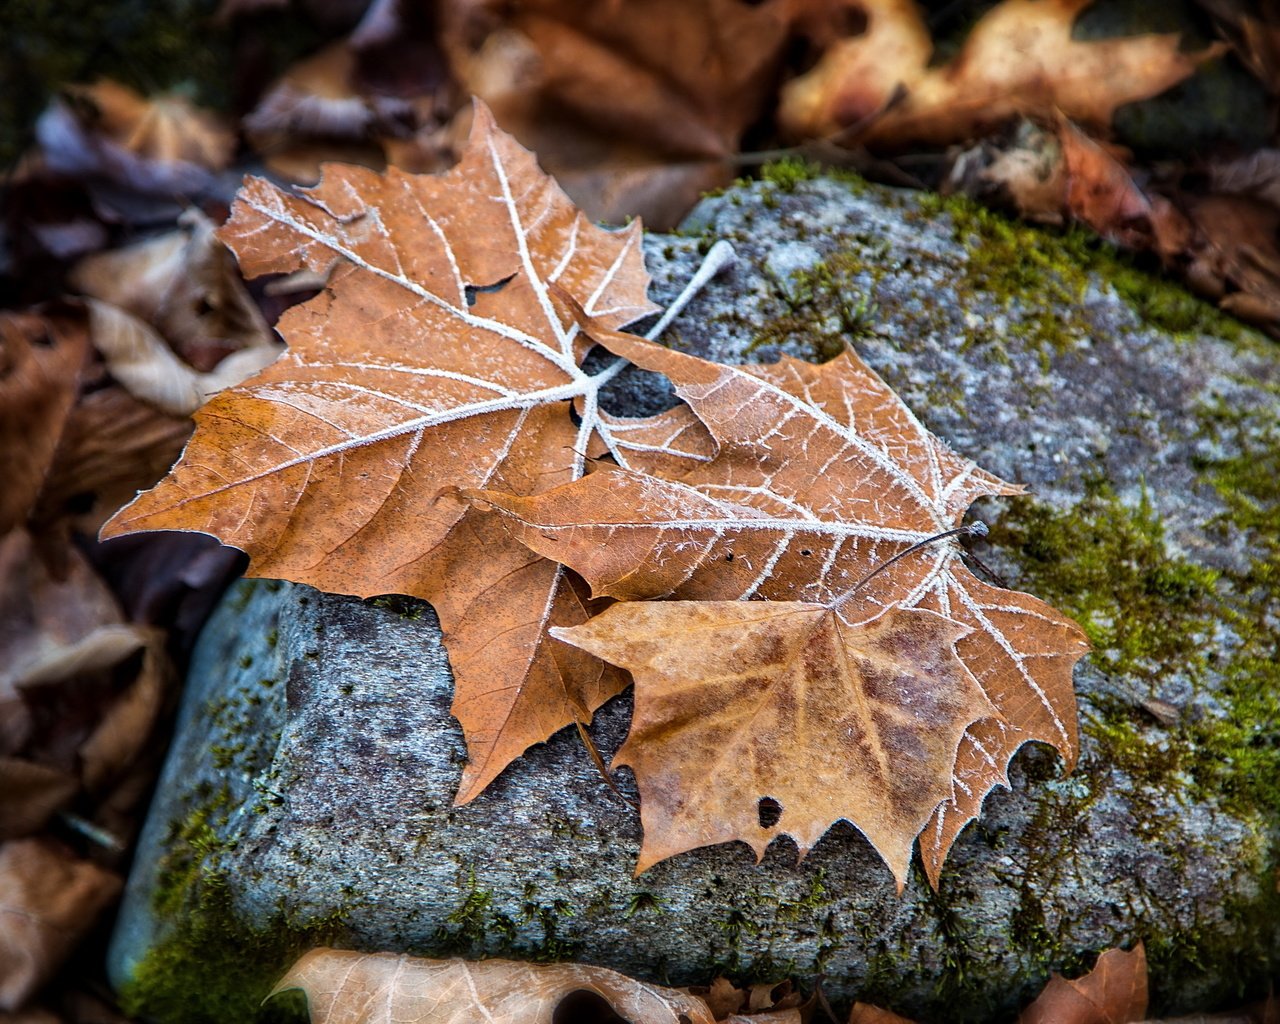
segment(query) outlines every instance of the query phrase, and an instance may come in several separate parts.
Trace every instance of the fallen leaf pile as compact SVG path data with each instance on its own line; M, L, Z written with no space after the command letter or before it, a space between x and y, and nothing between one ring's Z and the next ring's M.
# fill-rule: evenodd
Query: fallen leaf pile
M1005 0L988 11L970 30L959 53L944 64L932 67L933 43L919 7L911 0L880 0L862 5L868 21L866 32L830 47L816 67L784 88L779 116L784 129L799 137L824 136L860 124L859 140L902 147L915 143L946 145L978 136L1014 116L1051 117L1056 112L1106 132L1117 107L1156 95L1188 77L1200 63L1222 52L1222 45L1198 52L1182 52L1177 34L1153 34L1121 39L1078 41L1071 36L1076 17L1094 0Z
M886 385L851 352L818 367L787 358L774 366L721 367L625 335L599 330L592 337L639 366L664 373L718 442L717 456L672 481L607 467L577 483L528 497L476 495L511 519L525 544L580 571L599 595L623 599L677 597L677 604L615 607L595 623L556 635L630 668L637 676L637 724L619 762L632 764L640 784L647 832L641 866L686 848L741 837L761 852L771 833L743 817L766 797L783 803L780 828L806 849L840 816L867 833L902 883L914 838L921 830L925 867L935 885L948 849L995 784L1007 784L1007 761L1031 738L1054 744L1070 765L1077 748L1071 668L1087 647L1078 626L1031 596L993 588L972 575L949 543L904 560L817 620L846 637L879 617L887 636L857 639L857 648L911 650L915 671L881 668L835 704L857 706L878 692L887 706L860 709L860 723L840 722L845 738L827 754L840 771L860 759L880 766L847 790L877 793L889 782L894 810L806 807L832 794L797 786L794 800L783 799L770 775L778 756L733 756L795 732L797 762L813 772L815 751L833 740L805 729L836 724L804 711L804 703L826 689L824 659L805 652L809 678L764 688L752 664L778 642L765 642L737 665L743 701L728 700L732 671L694 653L718 647L696 633L713 628L695 601L763 599L796 608L796 624L813 617L794 601L827 604L904 549L954 527L977 496L1021 493L955 454L926 430ZM649 704L692 687L678 676L696 663L709 671L706 695L687 694L685 708L723 708L687 724L678 711ZM759 774L741 790L733 773L705 775L702 761L658 753L667 744L704 749L714 762L754 764ZM646 642L660 620L672 634L688 636L685 649ZM921 782L953 767L950 794ZM918 773L887 779L889 766L919 765ZM935 661L928 651L948 651L953 643L960 662ZM695 798L688 786L723 788L713 799ZM605 625L629 620L635 628L605 634ZM846 641L814 635L817 649ZM921 802L907 811L908 792Z
M0 861L0 1013L19 1010L52 978L116 900L164 747L164 727L175 697L171 653L190 643L203 615L236 568L237 556L194 538L105 549L91 540L105 520L139 490L161 478L191 434L189 414L207 393L274 358L277 346L211 224L193 211L178 231L131 250L90 256L80 264L81 288L104 299L67 299L0 316L0 442L6 453L6 485L0 493ZM82 1011L106 1022L96 995L66 986L59 1005L75 1019Z
M88 86L73 86L43 114L36 131L49 169L62 174L99 175L147 193L196 192L211 185L214 173L228 166L235 146L235 136L221 120L179 96L144 97L132 89L107 79Z
M1165 32L1085 41L1077 29L1090 0L1001 0L975 18L905 0L609 0L440 0L229 0L197 30L236 40L225 84L233 110L204 110L189 82L142 91L94 74L60 84L4 188L0 248L0 356L0 441L7 455L0 524L0 1016L16 1008L34 1021L123 1020L83 985L62 986L60 966L114 900L163 742L176 668L241 556L191 532L209 533L250 553L253 571L353 594L410 593L432 601L444 625L469 758L456 799L470 801L531 745L590 717L635 678L635 721L615 760L637 776L644 836L637 868L703 845L740 839L759 854L780 834L807 850L837 820L853 821L903 883L917 838L927 876L936 886L950 847L1025 741L1051 743L1069 766L1077 754L1071 666L1085 648L1078 628L1035 598L990 586L967 570L954 532L975 497L1019 493L945 448L852 352L822 366L715 367L619 331L650 313L638 225L610 232L595 221L676 224L700 194L777 155L816 158L893 182L961 190L1045 224L1078 225L1180 278L1229 312L1280 336L1279 6L1200 0L1201 42ZM1263 83L1273 117L1264 148L1189 153L1154 166L1113 141L1117 111L1226 61ZM599 390L628 363L669 375L687 404L640 421L601 411ZM112 521L110 544L97 543L99 528L191 442L174 476ZM251 183L221 233L242 168L262 169L311 191ZM757 994L717 998L705 996L714 1020L771 1008ZM263 57L296 35L317 40L296 61ZM618 361L586 364L593 345ZM537 149L553 183L517 143Z
M440 179L332 168L318 187L294 196L251 181L223 233L249 275L338 265L325 292L281 319L290 352L264 373L217 396L196 415L197 431L172 475L113 518L103 536L160 528L206 532L249 553L252 572L364 596L395 591L427 599L438 609L455 678L454 708L470 754L456 800L468 802L528 747L591 713L626 684L616 664L637 677L637 720L619 757L639 778L646 838L637 869L696 846L742 838L760 854L775 835L791 834L804 852L839 818L850 820L878 847L902 887L915 838L927 824L926 863L934 883L950 845L1027 739L1054 743L1070 764L1077 753L1071 667L1087 648L1078 627L1031 597L991 588L967 572L951 544L903 561L852 600L836 596L885 561L955 525L977 495L1020 492L948 451L852 353L817 368L789 360L775 367L722 368L615 330L650 312L637 228L614 234L592 227L481 106L462 162ZM688 404L679 431L701 420L715 441L715 455L686 456L666 445L663 464L635 456L637 432L670 432L673 415L627 424L600 415L597 390L627 361L669 375ZM577 365L596 342L622 358L594 377ZM607 602L672 596L700 601L618 606L587 622ZM587 474L587 451L607 453L616 465ZM758 824L758 804L780 803L781 822ZM724 663L696 654L715 635Z
M976 159L957 159L951 183L958 189L982 196L989 190L1004 194L1027 219L1056 224L1083 223L1104 239L1131 251L1153 254L1162 265L1221 308L1274 334L1280 334L1280 184L1280 150L1263 150L1245 157L1217 161L1203 170L1208 184L1194 191L1180 187L1177 181L1139 183L1122 150L1100 143L1061 116L1044 130L1027 123L1007 147L982 146Z
M709 989L675 989L644 983L603 968L583 965L540 965L502 960L432 960L382 953L367 954L318 947L304 954L277 984L272 995L297 988L305 994L312 1024L461 1024L480 1019L498 1024L543 1024L566 1019L604 1024L622 1019L634 1024L807 1024L820 1014L813 998L805 1002L786 985L757 985L745 992L720 979ZM1147 1020L1147 962L1142 942L1131 951L1113 949L1102 952L1092 970L1072 981L1054 973L1039 996L1017 1017L1018 1024L1162 1024ZM1229 1015L1180 1019L1182 1024L1220 1020L1226 1024L1275 1024L1280 1005L1272 998ZM860 1001L851 1008L848 1024L914 1024L913 1020Z

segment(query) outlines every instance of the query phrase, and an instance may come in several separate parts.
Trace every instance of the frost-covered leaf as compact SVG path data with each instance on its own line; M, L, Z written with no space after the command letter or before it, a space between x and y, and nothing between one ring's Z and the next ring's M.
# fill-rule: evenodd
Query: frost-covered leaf
M905 549L955 527L975 497L1022 492L958 455L924 428L890 388L851 352L819 367L786 358L775 366L720 366L616 332L593 329L593 337L635 364L667 375L719 444L717 455L672 482L623 469L603 468L582 480L529 497L472 491L473 501L501 512L513 533L533 550L566 563L588 579L595 595L628 600L665 597L709 601L759 599L826 604ZM988 586L968 571L953 543L939 543L897 562L840 607L848 625L864 623L894 607L938 612L970 630L955 642L958 654L999 713L970 725L956 753L954 789L925 828L921 842L926 869L935 882L950 845L995 784L1007 784L1007 763L1019 746L1032 739L1054 744L1070 765L1078 752L1072 668L1088 647L1079 626L1032 596Z
M471 140L459 165L440 178L331 166L319 186L292 195L258 179L247 182L222 233L248 275L333 270L324 293L286 313L279 324L290 350L263 373L218 395L196 414L197 431L172 475L111 520L105 536L165 528L205 532L250 553L252 575L281 577L352 595L403 593L431 600L441 619L455 677L454 712L464 727L470 758L457 799L468 801L525 749L592 711L622 687L622 678L586 654L548 639L546 626L582 623L592 612L581 585L558 564L536 556L452 495L459 486L533 493L581 476L590 451L607 450L629 465L623 430L599 414L598 391L615 369L592 377L578 366L590 346L562 294L607 328L619 327L655 310L647 297L638 223L616 233L593 226L536 166L533 156L496 129L489 111L478 105Z
M951 769L965 727L997 712L956 654L955 642L971 630L931 611L892 609L866 625L850 626L837 606L780 601L677 601L618 603L583 626L555 631L555 635L631 671L636 683L635 712L629 736L614 762L632 767L639 785L644 838L636 871L695 847L738 839L747 842L760 858L774 837L789 834L804 854L836 820L847 819L868 837L903 887L916 837L939 803L952 796Z

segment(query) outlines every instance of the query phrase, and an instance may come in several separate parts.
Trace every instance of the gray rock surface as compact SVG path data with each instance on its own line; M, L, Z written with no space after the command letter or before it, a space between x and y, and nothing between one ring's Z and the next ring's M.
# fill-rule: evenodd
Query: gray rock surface
M1012 791L996 791L955 847L937 894L917 870L904 895L855 829L838 824L799 866L788 840L773 844L760 866L740 843L693 851L631 877L640 836L637 814L604 785L571 729L531 751L471 805L450 806L466 753L450 711L451 680L432 611L401 598L364 601L263 580L239 583L207 626L193 663L176 740L146 828L112 949L112 976L141 1010L161 1020L242 1020L297 947L317 940L360 949L578 959L673 983L707 982L719 970L741 977L823 976L833 999L859 997L937 1020L983 1020L1013 1010L1055 970L1077 969L1104 947L1146 940L1158 1008L1182 1013L1238 996L1280 969L1280 905L1276 893L1280 754L1277 594L1280 348L1074 238L1058 239L955 205L849 181L771 181L703 201L689 234L648 240L655 298L669 301L713 239L733 241L741 258L677 319L668 342L715 359L830 356L848 339L951 446L1036 494L981 506L993 534L976 552L996 573L1079 616L1098 648L1076 671L1083 730L1081 765L1065 777L1051 752L1028 746L1014 759ZM612 392L614 411L649 412L672 402L664 380L635 373ZM600 712L591 732L607 757L624 739L630 706L624 696Z

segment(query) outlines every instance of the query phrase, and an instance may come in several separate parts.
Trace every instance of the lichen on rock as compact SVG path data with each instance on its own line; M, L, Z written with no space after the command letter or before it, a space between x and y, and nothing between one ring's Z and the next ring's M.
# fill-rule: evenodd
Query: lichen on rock
M997 791L957 843L936 893L917 870L903 896L855 829L838 824L797 867L792 847L775 843L759 867L738 843L695 851L631 877L640 833L635 813L604 786L571 730L534 749L470 805L450 806L466 752L449 710L451 683L433 612L419 601L325 596L304 587L246 583L228 597L205 631L193 667L177 742L149 821L113 953L113 975L137 1009L159 1020L245 1020L291 954L318 937L356 948L584 960L675 983L705 982L722 970L744 979L822 974L833 998L877 1000L909 1014L964 1022L1009 1012L1054 970L1071 970L1103 947L1146 941L1159 1013L1190 1012L1259 990L1280 966L1280 903L1274 879L1280 845L1280 426L1280 348L1086 238L1016 225L972 206L826 176L794 163L766 170L763 180L705 200L681 234L647 240L656 298L670 300L714 239L733 241L740 259L676 320L668 342L709 358L738 361L790 354L823 360L853 343L935 433L994 473L1027 484L1033 497L986 502L978 512L992 532L974 552L991 572L1077 616L1096 647L1076 673L1083 732L1080 766L1068 776L1048 749L1025 747L1011 766L1012 791ZM665 381L637 372L620 376L607 397L614 412L645 414L673 401ZM606 756L622 743L628 712L625 698L603 708L591 730ZM241 1000L232 1016L214 992Z

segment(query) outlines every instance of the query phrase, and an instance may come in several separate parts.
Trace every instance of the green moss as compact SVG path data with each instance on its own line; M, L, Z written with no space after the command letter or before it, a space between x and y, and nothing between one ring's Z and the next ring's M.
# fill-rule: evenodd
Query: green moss
M918 211L929 217L948 214L957 240L965 245L968 258L961 287L986 292L1007 306L1015 299L1032 300L1036 308L1026 308L1024 327L1030 327L1026 340L1059 352L1069 347L1074 339L1092 327L1077 307L1093 272L1111 285L1144 322L1181 337L1209 335L1232 340L1257 333L1189 292L1184 286L1144 267L1141 258L1118 250L1081 226L1058 232L1010 219L964 196L945 197L925 192L919 200Z
M1120 297L1130 305L1144 322L1177 335L1195 336L1208 335L1230 340L1238 340L1253 332L1242 323L1189 292L1180 284L1138 267L1135 260L1105 247L1099 247L1093 259L1094 266L1101 271Z
M341 912L303 921L281 910L261 929L246 930L234 911L220 858L235 846L223 839L235 804L227 787L203 783L191 794L189 813L171 824L158 870L152 910L160 921L175 923L174 930L145 956L120 994L124 1012L164 1024L224 1024L229 1021L280 1024L306 1021L305 1003L291 996L280 996L262 1005L274 982L305 949L330 943L341 924Z
M855 171L845 168L824 165L801 156L788 156L764 165L758 171L758 178L774 185L782 192L793 192L802 182L819 179L838 181L846 186L856 195L864 194L869 187L866 179ZM739 183L750 184L749 180Z
M1100 695L1086 712L1083 725L1113 761L1148 784L1189 785L1200 798L1221 800L1238 813L1280 813L1280 667L1275 658L1280 638L1265 608L1277 606L1276 553L1259 540L1261 554L1246 570L1225 573L1168 552L1164 528L1145 491L1135 507L1122 502L1105 484L1095 482L1084 500L1067 513L1032 503L995 524L991 541L1020 553L1024 586L1080 621L1093 645L1092 661L1107 674L1134 682L1151 697L1160 682L1182 675L1199 694L1213 678L1213 694L1228 713L1193 716L1160 729L1146 711L1114 698ZM1216 477L1238 502L1255 503L1230 475L1247 462L1252 470L1265 459L1246 457L1218 470ZM1228 628L1237 638L1224 650L1221 635ZM1272 517L1280 503L1273 494L1269 501ZM1238 530L1248 521L1229 515ZM1277 487L1262 469L1267 488Z
M783 191L792 193L801 182L815 179L823 174L823 167L801 157L788 157L776 162L767 164L760 169L760 178L776 186Z
M389 611L408 621L418 621L425 615L429 605L420 599L404 595L383 595L367 599L366 604Z
M1093 646L1092 660L1106 672L1155 682L1171 671L1187 671L1203 678L1214 625L1216 572L1187 561L1168 558L1163 527L1144 488L1136 508L1125 504L1103 480L1088 481L1086 498L1066 514L1037 502L1021 502L994 526L991 542L996 547L1018 552L1029 590L1066 611L1081 624Z
M811 349L813 362L825 362L845 351L847 345L868 334L876 313L875 308L859 279L869 273L875 281L883 271L876 263L857 251L850 249L836 253L812 267L798 272L793 276L790 289L780 295L787 307L787 312L757 330L744 352L750 353L769 345L781 345L800 338Z
M1202 467L1203 481L1224 496L1229 510L1207 530L1244 532L1242 548L1252 556L1244 568L1213 569L1170 551L1164 527L1145 490L1133 504L1122 501L1106 484L1094 481L1077 507L1063 512L1033 503L1021 504L992 528L991 541L1018 554L1021 566L1020 584L1078 619L1094 644L1093 663L1123 685L1082 700L1082 731L1093 741L1074 777L1045 787L1041 813L1070 805L1059 791L1078 778L1096 793L1114 783L1113 768L1122 769L1137 835L1177 870L1202 853L1191 838L1165 825L1159 809L1171 800L1194 800L1223 808L1254 829L1255 842L1238 850L1241 870L1254 874L1262 897L1232 899L1224 911L1229 927L1212 920L1203 927L1185 926L1185 908L1157 906L1148 890L1143 898L1153 905L1144 923L1155 990L1161 978L1196 972L1216 981L1216 998L1229 1002L1253 991L1275 970L1280 901L1273 879L1280 851L1280 637L1276 613L1280 603L1280 429L1258 430L1258 412L1219 422L1226 448L1240 454ZM1089 838L1070 834L1079 812L1045 819L1042 843L1035 840L1036 819L1025 845L1032 861L1020 873L1020 907L1012 923L1012 937L1041 963L1040 951L1058 948L1059 932L1048 929L1035 892L1069 866L1072 851ZM1173 722L1161 722L1142 707L1143 698L1155 696L1161 684L1180 676L1196 696Z
M467 882L463 898L457 907L446 916L444 925L438 929L432 943L436 947L446 946L477 956L484 953L486 936L493 930L493 894L478 885L474 868L467 871ZM514 935L514 925L504 914L504 920L499 925L497 931Z
M274 983L306 949L332 943L339 924L330 919L299 925L280 914L263 929L247 932L239 925L223 886L209 878L196 905L189 907L177 933L148 954L136 968L132 979L119 993L124 1013L164 1024L226 1024L231 1021L259 1024L301 1024L307 1020L305 999L298 993L282 994L263 1004Z
M659 915L663 913L661 901L655 894L641 890L631 896L622 915L624 919L629 919L638 915L651 914Z

